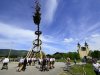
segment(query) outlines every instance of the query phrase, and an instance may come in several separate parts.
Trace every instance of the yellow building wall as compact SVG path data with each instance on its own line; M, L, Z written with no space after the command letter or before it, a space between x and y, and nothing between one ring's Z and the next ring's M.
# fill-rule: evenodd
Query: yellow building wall
M81 49L79 50L78 51L81 59L82 58L85 56L88 56L89 52L89 49L86 49L86 51L82 51Z

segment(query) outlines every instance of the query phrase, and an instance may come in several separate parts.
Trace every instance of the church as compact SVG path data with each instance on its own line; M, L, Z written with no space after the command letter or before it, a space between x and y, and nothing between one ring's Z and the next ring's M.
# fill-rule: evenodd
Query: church
M81 46L79 42L77 45L78 49L78 53L79 53L81 59L85 57L86 56L87 57L89 53L89 48L87 43L85 42L84 46Z

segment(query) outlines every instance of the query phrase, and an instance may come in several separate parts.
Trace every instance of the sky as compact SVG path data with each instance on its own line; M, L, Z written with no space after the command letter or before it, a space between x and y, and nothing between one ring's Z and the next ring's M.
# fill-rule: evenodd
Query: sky
M41 18L40 29L42 32L41 38L42 42L42 49L45 53L50 54L52 54L56 52L70 52L77 51L77 45L78 41L81 45L82 46L84 46L85 41L88 43L90 51L91 50L100 50L100 0L38 0L40 1L41 9ZM34 24L32 16L34 15L34 0L0 0L0 47L1 49L5 49L10 48L8 49L26 50L30 50L32 47L32 41L36 39L36 35L34 33L36 30L36 25Z

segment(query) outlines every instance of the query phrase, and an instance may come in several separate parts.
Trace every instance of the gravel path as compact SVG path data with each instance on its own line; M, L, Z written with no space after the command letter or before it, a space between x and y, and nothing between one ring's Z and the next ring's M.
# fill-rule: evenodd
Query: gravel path
M28 66L27 67L26 71L22 72L24 71L18 72L16 72L17 67L16 69L17 63L9 63L8 67L9 65L9 69L7 70L3 69L5 70L1 70L0 71L0 75L58 75L62 72L63 68L65 65L65 64L60 62L56 62L55 64L55 68L48 71L43 72L39 71L40 70L36 68L36 66ZM1 69L2 65L0 62L0 69ZM37 64L37 68L38 66Z

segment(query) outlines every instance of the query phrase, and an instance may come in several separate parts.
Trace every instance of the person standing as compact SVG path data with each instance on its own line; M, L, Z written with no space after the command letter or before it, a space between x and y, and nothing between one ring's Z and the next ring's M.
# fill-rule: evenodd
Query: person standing
M70 59L71 58L67 57L67 64L70 65Z
M93 68L96 75L100 75L100 64L96 62L98 61L94 60L93 61Z
M76 59L74 59L74 63L76 64Z
M5 69L8 70L8 68L9 58L5 58L3 61L3 65L1 69L1 70Z
M19 59L18 70L16 71L20 72L22 70L24 62L24 59L21 57L20 61Z
M67 57L66 62L66 69L69 70L71 63L70 64L70 59L71 58Z
M43 64L43 59L41 58L38 59L38 64L40 65L40 69L38 70L42 71L42 64L43 66L42 62Z
M53 58L50 58L50 69L54 68L52 67L53 65Z
M41 71L45 71L46 69L46 58L43 58L41 69Z
M55 58L52 58L52 68L56 68L54 66L55 62Z
M27 64L27 59L25 58L23 62L22 72L23 71L25 71Z

